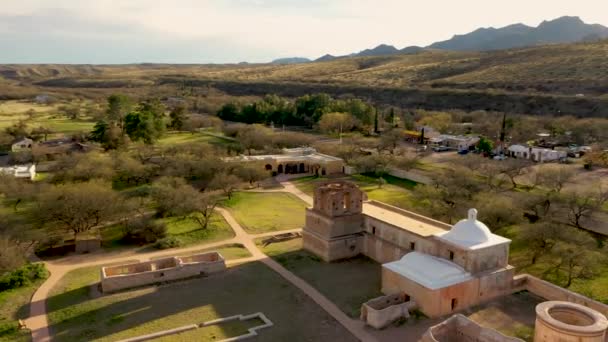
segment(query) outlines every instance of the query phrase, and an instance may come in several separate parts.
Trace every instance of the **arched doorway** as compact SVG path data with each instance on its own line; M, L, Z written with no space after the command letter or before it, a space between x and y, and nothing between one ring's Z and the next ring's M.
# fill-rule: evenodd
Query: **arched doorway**
M300 163L299 168L299 173L304 173L305 171L305 165L304 163Z
M326 175L326 169L324 168L322 168L322 172L321 173L323 176Z
M272 165L268 164L265 165L265 170L270 171L272 170Z
M283 165L281 164L279 165L277 170L278 174L282 174L284 170L283 169Z

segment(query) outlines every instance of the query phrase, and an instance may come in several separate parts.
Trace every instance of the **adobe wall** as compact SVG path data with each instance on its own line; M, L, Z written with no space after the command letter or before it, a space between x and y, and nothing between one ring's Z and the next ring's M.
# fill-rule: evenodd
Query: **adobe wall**
M520 339L506 336L493 329L483 327L475 322L460 314L456 314L445 321L428 329L426 333L422 337L418 342L524 342Z
M364 254L374 260L380 263L385 263L397 260L407 253L413 251L418 251L432 255L435 248L435 244L431 239L425 238L372 217L364 215L364 221L365 237L364 246ZM414 249L412 249L412 243L414 243Z
M527 274L521 274L514 277L513 281L514 287L513 291L526 290L540 297L553 301L565 301L579 304L592 309L608 317L608 305L594 300L577 293L571 291Z
M474 250L467 250L455 245L453 245L446 241L441 239L434 239L437 244L437 250L434 255L450 261L450 252L454 253L454 258L452 261L466 270L473 274L489 270L491 270L508 266L509 246L507 243L500 245Z
M349 235L344 237L328 239L306 230L302 230L303 247L304 249L318 256L326 262L330 262L355 257L363 253L363 235L361 234Z
M181 258L175 257L134 264L106 267L101 267L101 284L102 292L112 292L124 289L136 287L168 281L172 281L197 276L210 274L222 271L226 269L224 258L218 253L205 253L203 254Z
M361 319L371 326L376 329L382 329L401 317L409 317L409 311L416 308L416 303L412 301L406 301L406 296L402 294L398 294L394 295L389 295L373 299L363 304L361 310Z
M382 287L381 291L385 294L390 294L403 293L410 296L417 304L420 310L426 315L432 318L438 317L456 312L492 299L512 293L511 282L514 270L515 269L511 267L480 274L471 280L435 290L429 289L388 269L383 267L382 270ZM452 309L452 299L456 299L455 307Z
M305 225L305 230L328 239L358 233L363 230L363 216L360 214L355 214L344 216L330 217L320 212L310 208L306 208Z

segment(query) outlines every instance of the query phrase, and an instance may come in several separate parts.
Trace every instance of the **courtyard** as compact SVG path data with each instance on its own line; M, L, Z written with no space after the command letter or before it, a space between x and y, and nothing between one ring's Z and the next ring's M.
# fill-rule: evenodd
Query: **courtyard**
M230 211L234 217L243 227L249 233L256 234L261 233L302 228L304 224L304 211L306 207L306 203L289 193L281 192L238 192L233 195L231 199L226 200L224 204Z
M222 274L154 287L149 287L103 296L98 293L96 286L99 279L99 267L91 267L74 270L65 275L53 289L48 304L50 330L55 341L74 341L79 340L112 341L203 322L239 314L263 313L276 325L258 332L263 340L324 341L356 341L354 337L309 298L278 275L259 262L254 262L232 267ZM253 322L243 322L243 324L228 324L165 338L164 341L174 341L198 338L222 339L241 335Z

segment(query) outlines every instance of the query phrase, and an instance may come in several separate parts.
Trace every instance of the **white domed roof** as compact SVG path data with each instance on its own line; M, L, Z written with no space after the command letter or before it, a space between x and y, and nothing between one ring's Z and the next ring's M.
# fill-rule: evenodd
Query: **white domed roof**
M477 220L477 209L470 209L468 212L468 218L460 221L454 225L450 231L442 236L445 239L458 244L463 244L468 246L485 243L492 239L493 234L485 224Z

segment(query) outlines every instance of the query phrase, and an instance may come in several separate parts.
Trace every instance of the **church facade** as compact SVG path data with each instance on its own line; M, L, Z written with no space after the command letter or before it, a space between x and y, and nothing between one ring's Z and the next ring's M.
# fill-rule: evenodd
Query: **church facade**
M407 300L414 300L421 311L431 318L449 314L511 292L514 268L508 264L510 240L491 233L485 225L477 220L477 210L471 209L467 218L451 226L411 212L378 202L366 200L365 194L351 182L339 181L322 184L315 189L313 208L307 208L303 240L304 248L317 255L327 262L354 257L363 254L382 264L382 292L388 295L397 293L404 294Z

